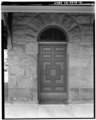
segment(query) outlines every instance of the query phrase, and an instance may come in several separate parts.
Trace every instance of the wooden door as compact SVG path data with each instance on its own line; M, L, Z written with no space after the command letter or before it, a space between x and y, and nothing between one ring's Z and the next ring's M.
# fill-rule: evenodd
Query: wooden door
M67 99L67 78L66 63L67 65L66 60L66 45L46 44L40 44L39 47L39 58L38 77L39 93L39 102L42 103L65 103Z

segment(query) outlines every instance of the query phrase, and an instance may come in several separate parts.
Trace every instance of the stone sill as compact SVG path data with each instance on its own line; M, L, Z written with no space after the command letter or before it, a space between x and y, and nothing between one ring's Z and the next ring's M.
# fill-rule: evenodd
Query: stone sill
M7 100L6 99L5 104L11 104L9 103L14 104L38 104L38 101L17 101Z
M94 101L92 100L76 100L78 101L75 100L73 101L69 101L68 104L85 104L94 103Z
M7 100L6 99L5 104L9 104L7 103L11 104L9 103L14 104L38 104L38 101L17 101ZM95 102L92 100L77 100L71 101L69 100L68 104L91 104Z

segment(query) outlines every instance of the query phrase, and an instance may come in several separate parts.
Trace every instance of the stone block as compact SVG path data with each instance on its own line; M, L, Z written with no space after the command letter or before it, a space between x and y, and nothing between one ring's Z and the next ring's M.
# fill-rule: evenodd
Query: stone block
M79 54L76 58L76 55L74 58L74 54L73 56L70 56L69 61L69 66L72 67L86 67L88 65L89 61L90 58L88 57L79 57Z
M80 43L80 47L93 47L93 41L89 40L91 41L86 41L82 39L81 39Z
M83 88L79 89L79 94L80 100L93 100L93 88Z
M26 66L23 66L23 68L19 66L15 66L11 65L13 66L9 66L9 88L15 88L19 87L19 83L24 80L25 76L24 78L25 74L25 68L24 67Z
M32 19L31 20L31 24L29 25L33 26L38 30L42 28L42 26L44 26L43 22L40 20L40 16L38 15Z
M33 74L30 78L30 75L29 77L23 76L18 75L20 76L10 76L9 79L9 88L37 88L37 84L36 77L35 78Z
M36 95L37 97L36 93L37 95L37 90L26 88L12 88L14 89L9 89L9 98L13 100L14 101L27 101L31 100L32 101L36 101L37 99Z
M62 24L61 22L62 26L63 26L67 29L69 30L75 27L76 25L77 27L77 24L75 20L69 15L64 14L63 18L62 19Z
M87 42L90 42L92 45L93 39L93 35L87 34L82 34L82 38L81 41L85 42L83 41Z
M89 60L91 55L92 57L93 55L93 48L89 46L80 46L79 56L82 57L87 57ZM88 57L89 55L89 59Z
M32 66L36 66L37 64L37 54L31 54L33 55L29 54L22 54L20 55L19 53L19 61L20 61L19 63L20 65L24 65L29 66L27 65Z
M8 89L15 88L17 88L18 87L17 80L16 76L13 76L9 75L9 80Z
M88 15L77 15L73 17L75 18L75 19L78 23L82 24L86 24L90 23L90 16Z
M83 77L86 79L87 79L89 78L89 80L93 72L91 71L93 71L91 65L90 67L90 63L89 66L84 67L81 72Z
M16 25L25 25L29 24L31 20L30 19L34 18L37 14L35 12L34 17L32 13L31 14L29 13L26 14L22 13L14 13L13 16L13 23L14 27Z
M24 35L24 27L21 26L21 27L20 26L18 27L16 26L16 27L14 27L14 29L13 29L13 39L15 35L17 35L16 37L18 37L18 35L22 35L23 34ZM20 37L20 36L19 37ZM22 36L21 36L22 37Z
M92 73L90 66L89 68L87 67L73 67L69 69L69 86L72 87L79 87L77 88L87 87L85 88L91 87L92 89L93 83L93 71Z
M30 26L26 25L26 28L24 29L26 29L24 33L25 35L33 38L36 36L38 30L32 26Z
M36 60L36 57L35 57L36 55L31 55L29 54L29 55L23 53L12 52L13 53L9 52L9 55L8 55L8 63L9 65L21 65L21 67L24 67L22 65L27 65L28 64L28 65L31 65L33 62L35 63L34 61ZM35 60L34 59L35 59Z
M37 54L38 50L38 46L37 43L32 42L34 43L30 42L26 44L26 54Z
M34 66L26 66L26 78L34 76L32 77L35 77L37 76L37 66L33 65Z
M59 13L60 14L56 13L52 13L51 12L50 17L49 23L46 24L50 24L51 22L51 25L58 25L59 24L60 26L60 23L62 27L62 24L64 28L67 26L64 26L63 21L62 23L63 17L66 15Z
M14 44L13 47L13 51L17 53L24 53L25 51L25 44L24 43L22 44ZM18 41L18 43L19 43L19 42Z
M33 40L36 41L35 36L29 35L25 35L23 32L22 34L18 33L13 33L14 35L13 34L14 38L13 36L13 42L17 43L20 42L24 42L25 43L29 41L29 42Z
M76 25L78 26L73 27L69 32L69 36L70 42L75 42L80 41L82 37L81 34L81 30L80 26Z
M45 25L51 23L51 18L50 13L45 14L47 13L43 13L39 15L41 16L43 21Z
M18 41L16 42L22 41L26 42L27 41L25 40L30 41L33 39L31 38L35 38L37 34L37 30L38 31L34 26L34 23L33 25L29 24L23 24L25 25L20 24L19 20L18 23L19 24L13 25L13 41ZM30 20L31 22L31 18L29 18ZM25 17L24 16L24 18L25 18Z
M92 25L88 24L90 25L88 25L84 24L86 25L81 25L81 33L84 34L93 34L93 29Z
M14 65L10 66L9 67L9 75L12 76L19 76L20 75L21 76L22 75L23 77L24 73L24 68L20 67L22 66L17 66ZM24 67L25 67L25 66L24 65Z
M79 44L73 43L75 44L71 43L73 44L69 43L68 46L68 52L69 56L76 56L77 57L79 53L80 49L80 48Z
M23 68L23 66L27 65L31 66L30 65L32 66L37 65L37 54L32 54L31 56L31 54L17 53L11 52L13 53L9 52L8 55L8 64L11 65L21 65L19 66Z
M54 19L53 19L55 23L60 25L62 22L64 15L64 13L55 13L55 15ZM62 25L61 24L61 26L62 26Z
M37 86L36 85L37 81L36 83L34 76L30 77L30 75L27 79L25 75L25 77L22 77L24 79L21 79L21 77L21 76L16 77L19 79L17 79L18 81L18 88L36 88Z
M75 75L69 78L70 83L69 81L69 84L70 87L76 87L74 88L79 87L77 88L84 87L88 87L87 83L88 82L84 80L77 75Z
M27 34L31 36L31 35L35 35L36 34L38 30L32 25L28 24L23 24L25 25L20 24L18 20L19 26L18 24L13 26L13 33L16 34L14 33L23 34L27 35Z
M8 63L9 67L11 65L18 65L19 63L18 64L19 60L19 59L17 55L15 54L10 54L8 58Z
M88 87L93 88L94 84L94 81L93 72L88 79L87 84Z
M78 101L79 99L79 89L77 88L70 88L69 95L69 99L73 101Z

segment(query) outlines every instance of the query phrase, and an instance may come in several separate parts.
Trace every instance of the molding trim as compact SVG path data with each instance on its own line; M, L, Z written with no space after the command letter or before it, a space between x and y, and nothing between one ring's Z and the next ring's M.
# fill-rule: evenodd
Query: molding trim
M37 42L40 44L67 44L69 42Z
M2 12L40 12L38 13L42 12L46 13L45 12L47 13L49 12L56 13L95 13L95 7L93 6L8 6L2 5L1 8Z

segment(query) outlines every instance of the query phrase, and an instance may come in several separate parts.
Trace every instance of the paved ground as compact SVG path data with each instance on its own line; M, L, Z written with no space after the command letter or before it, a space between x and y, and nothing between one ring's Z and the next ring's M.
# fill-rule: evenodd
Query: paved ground
M5 118L78 118L93 117L93 104L74 104L62 105L58 104L60 105L44 105L28 104L12 104L6 103L5 106Z

